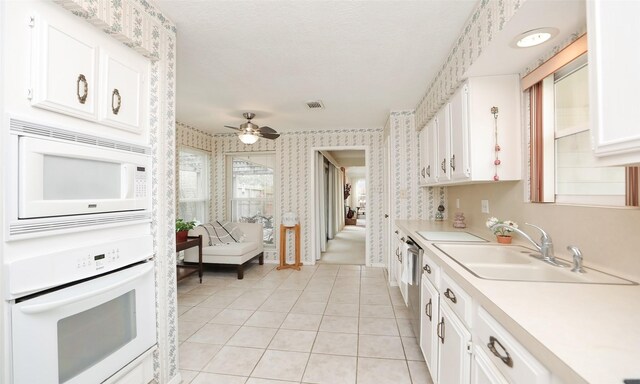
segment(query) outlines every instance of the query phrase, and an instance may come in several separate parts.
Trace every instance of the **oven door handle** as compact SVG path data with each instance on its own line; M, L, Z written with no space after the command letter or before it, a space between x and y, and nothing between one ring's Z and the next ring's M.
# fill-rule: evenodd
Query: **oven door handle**
M130 282L135 280L152 271L153 263L148 263L150 264L135 274L108 286L87 292L83 292L82 294L69 298L50 302L23 306L20 310L26 314L36 314L49 311L54 309L80 301L112 290L127 284Z

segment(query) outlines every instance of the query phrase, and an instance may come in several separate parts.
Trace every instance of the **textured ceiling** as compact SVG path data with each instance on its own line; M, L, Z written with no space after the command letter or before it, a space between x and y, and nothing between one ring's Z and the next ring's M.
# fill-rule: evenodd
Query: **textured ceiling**
M475 5L477 0L313 1L234 1L156 0L157 4L178 27L177 56L177 120L208 132L230 132L223 125L237 125L243 122L242 111L256 112L255 124L267 125L281 132L354 128L378 128L383 126L391 109L413 109L442 64ZM309 110L305 102L321 98L326 108L322 110Z

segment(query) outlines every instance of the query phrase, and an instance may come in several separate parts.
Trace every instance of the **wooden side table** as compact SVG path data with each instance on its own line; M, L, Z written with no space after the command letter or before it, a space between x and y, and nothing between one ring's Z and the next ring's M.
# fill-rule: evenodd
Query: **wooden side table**
M286 227L283 225L280 226L280 264L277 268L277 270L285 269L290 268L295 269L299 271L302 264L300 261L300 226L301 225L297 224L293 227ZM287 229L292 229L295 233L295 260L294 264L287 264L286 255L286 239Z
M176 243L176 253L193 247L198 247L198 264L188 264L180 263L176 264L176 272L177 282L191 275L196 272L198 272L200 283L202 283L203 270L202 255L202 235L196 236L198 237L189 236L186 241Z

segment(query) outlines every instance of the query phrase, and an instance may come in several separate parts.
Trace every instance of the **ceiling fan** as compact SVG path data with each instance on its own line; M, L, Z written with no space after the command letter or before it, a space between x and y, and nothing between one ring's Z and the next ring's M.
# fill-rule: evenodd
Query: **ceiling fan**
M273 140L278 138L281 135L273 129L267 126L260 127L250 121L255 117L255 113L247 112L242 114L248 121L240 125L240 127L226 126L225 127L239 131L238 137L243 143L248 144L252 144L256 142L260 137Z

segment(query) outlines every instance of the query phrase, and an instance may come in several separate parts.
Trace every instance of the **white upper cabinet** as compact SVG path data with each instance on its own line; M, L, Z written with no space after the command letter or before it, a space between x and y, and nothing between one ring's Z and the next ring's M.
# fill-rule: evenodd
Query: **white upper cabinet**
M100 90L101 94L100 109L100 120L105 124L118 128L135 131L141 129L141 121L146 109L146 86L145 82L147 70L147 61L141 57L120 58L103 51L101 53L102 86ZM140 56L132 52L130 56Z
M451 130L450 137L451 142L450 151L451 151L449 164L450 170L450 178L455 181L468 179L470 176L469 157L468 128L469 125L467 108L468 104L468 86L465 84L453 95L450 102L451 118L451 126L456 128Z
M424 127L420 133L419 140L420 138L420 158L421 162L420 169L420 185L428 185L434 183L436 180L437 156L437 123L435 117Z
M79 28L76 24L66 23L52 14L46 17L34 15L31 61L31 105L63 114L136 133L142 133L146 128L145 116L147 111L149 60L138 53L96 30L94 34Z
M451 127L451 113L450 104L446 103L436 115L437 129L437 147L436 170L436 182L445 182L450 180L450 163Z
M98 47L92 42L69 29L72 26L53 25L37 17L34 24L34 34L32 54L32 89L31 101L32 105L57 112L71 115L90 120L97 120L97 102L98 74L97 67Z
M621 165L640 164L640 128L637 122L640 117L637 100L637 89L640 82L640 50L636 49L636 38L635 29L640 11L640 1L598 1L588 0L587 6L588 46L590 86L590 113L594 152L603 165Z
M424 129L435 123L437 127L437 137L436 144L427 149L437 153L436 179L427 180L426 185L446 185L467 182L477 182L515 180L520 180L522 171L522 155L520 105L521 94L518 75L478 77L469 78L428 124ZM495 118L491 111L494 106L498 108L497 129Z

